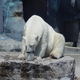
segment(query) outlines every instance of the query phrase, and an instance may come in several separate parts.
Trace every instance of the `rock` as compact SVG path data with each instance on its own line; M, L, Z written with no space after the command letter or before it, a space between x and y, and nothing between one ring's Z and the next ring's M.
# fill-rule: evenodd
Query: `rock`
M17 80L27 80L25 79L30 80L74 80L75 72L75 62L74 58L73 58L69 56L66 56L60 59L55 60L57 59L45 58L38 60L40 59L32 61L21 60L17 59L18 58L13 59L9 57L8 58L7 60L5 59L0 60L0 79L5 80L9 79L10 80L14 80L12 79Z

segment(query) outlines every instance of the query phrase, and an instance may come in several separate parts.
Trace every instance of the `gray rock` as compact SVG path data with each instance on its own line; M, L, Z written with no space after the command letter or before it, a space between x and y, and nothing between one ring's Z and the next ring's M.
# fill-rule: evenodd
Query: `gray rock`
M7 56L8 58L1 59L0 62L0 77L1 77L0 79L5 80L8 78L10 80L14 80L12 79L17 80L27 80L25 79L30 80L74 80L75 72L75 62L74 58L67 56L64 57L60 59L55 60L57 59L45 58L32 61L20 60L16 58L18 57L14 58ZM6 79L3 79L4 78Z

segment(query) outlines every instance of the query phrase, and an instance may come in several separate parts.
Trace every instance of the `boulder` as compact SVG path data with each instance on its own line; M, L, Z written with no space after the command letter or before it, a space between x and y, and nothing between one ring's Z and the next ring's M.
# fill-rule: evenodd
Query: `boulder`
M52 59L48 57L49 58L45 58L32 61L20 60L16 58L14 58L10 56L6 56L6 57L3 58L5 59L1 59L0 62L0 79L3 80L8 80L6 79L13 80L74 80L75 72L75 62L74 58L70 57L71 56L66 56L60 59Z

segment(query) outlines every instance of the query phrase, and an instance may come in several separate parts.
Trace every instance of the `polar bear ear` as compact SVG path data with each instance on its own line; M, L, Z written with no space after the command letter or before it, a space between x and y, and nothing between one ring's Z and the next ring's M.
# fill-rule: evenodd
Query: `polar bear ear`
M39 39L38 35L35 39L37 42Z

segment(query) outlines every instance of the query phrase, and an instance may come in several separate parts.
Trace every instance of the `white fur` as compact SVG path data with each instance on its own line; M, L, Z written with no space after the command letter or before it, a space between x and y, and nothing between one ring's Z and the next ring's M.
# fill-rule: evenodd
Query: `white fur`
M25 54L28 54L26 52L26 48L25 48L27 45L27 51L31 51L34 50L35 51L34 55L39 57L43 57L49 55L47 56L51 55L57 58L60 58L63 54L64 47L65 43L65 40L62 34L55 32L53 28L48 24L40 17L36 15L34 15L30 18L29 19L26 23L24 29L24 34L22 44L23 48L22 46L22 53L21 55L20 53L19 58L22 57L24 56L22 55L23 53L25 57Z

